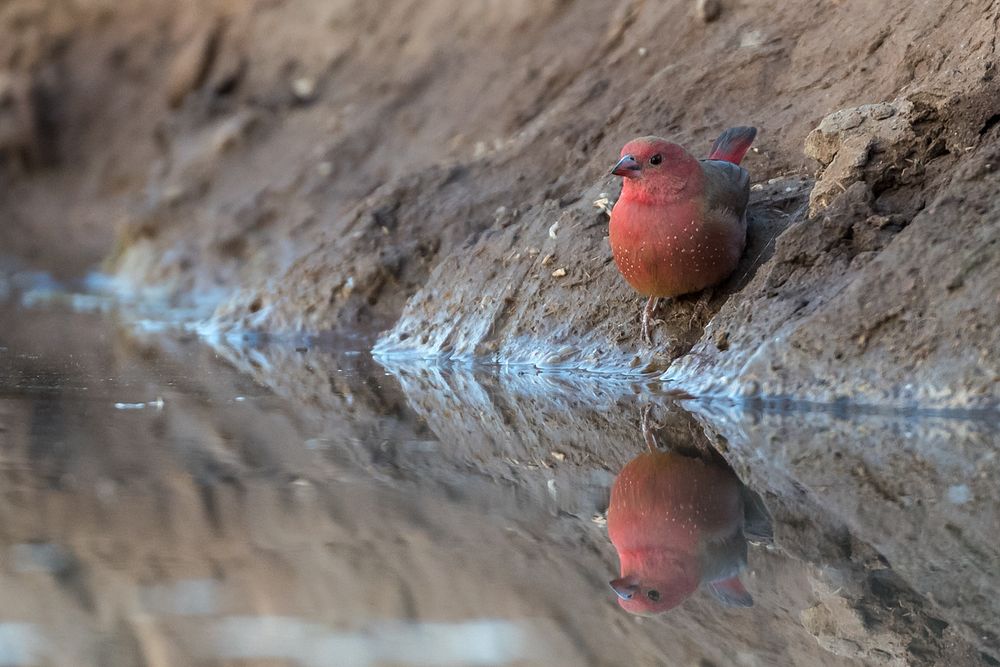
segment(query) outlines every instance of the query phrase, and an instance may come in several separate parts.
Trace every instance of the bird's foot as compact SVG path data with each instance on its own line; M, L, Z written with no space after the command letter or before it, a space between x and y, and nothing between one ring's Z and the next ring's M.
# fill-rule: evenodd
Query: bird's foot
M660 323L661 325L663 320L653 319L659 300L657 297L649 297L642 314L641 335L641 339L644 344L651 347L652 343L650 325Z
M696 302L692 310L689 324L689 328L693 327L696 321L706 321L712 318L709 306L714 295L714 289L710 287L704 290Z

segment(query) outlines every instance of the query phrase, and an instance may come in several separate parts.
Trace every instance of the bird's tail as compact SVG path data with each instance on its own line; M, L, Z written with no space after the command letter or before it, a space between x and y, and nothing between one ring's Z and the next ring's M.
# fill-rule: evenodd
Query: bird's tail
M714 143L708 157L709 159L727 161L738 165L741 161L750 147L757 133L757 129L753 127L740 126L731 128L722 133Z

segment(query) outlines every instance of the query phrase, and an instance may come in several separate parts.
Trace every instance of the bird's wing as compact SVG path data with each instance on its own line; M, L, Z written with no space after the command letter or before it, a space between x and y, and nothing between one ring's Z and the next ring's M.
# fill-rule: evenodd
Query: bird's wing
M750 175L746 169L727 161L706 159L700 161L705 177L705 197L711 210L730 210L738 216L742 216L745 210L749 196Z
M704 536L699 561L702 581L713 581L722 580L738 574L747 565L748 544L743 532L741 524L731 525L727 535Z

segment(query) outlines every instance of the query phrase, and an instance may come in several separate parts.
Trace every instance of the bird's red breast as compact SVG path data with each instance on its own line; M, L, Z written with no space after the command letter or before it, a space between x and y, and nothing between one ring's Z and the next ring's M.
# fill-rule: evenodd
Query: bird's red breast
M738 263L745 244L745 222L731 213L714 214L699 196L687 197L668 203L651 203L623 196L612 211L609 238L614 259L622 275L636 291L646 296L671 297L702 290L720 282L730 275Z
M613 485L608 513L608 530L611 541L619 551L630 552L654 546L684 552L695 551L700 540L729 532L742 521L742 504L739 480L727 469L706 464L702 460L668 452L647 452L633 459L620 472Z

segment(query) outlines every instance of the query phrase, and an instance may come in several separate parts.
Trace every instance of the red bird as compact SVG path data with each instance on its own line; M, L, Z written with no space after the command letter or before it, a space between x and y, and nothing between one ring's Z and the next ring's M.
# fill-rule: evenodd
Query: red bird
M744 488L735 474L726 468L675 453L652 451L640 455L626 465L615 480L607 516L607 530L620 559L620 577L610 582L621 607L632 613L649 614L664 612L677 606L704 584L717 599L727 606L746 607L753 605L752 598L739 579L739 573L746 566L747 542L744 532L746 510Z
M711 287L726 279L736 268L746 244L746 208L749 196L750 174L739 165L756 135L754 127L735 127L725 131L715 142L707 159L697 159L680 146L655 136L634 139L622 147L621 158L610 173L624 178L621 195L611 213L609 237L612 253L619 271L634 289L649 297L642 316L642 339L650 344L649 324L660 297L673 297Z

